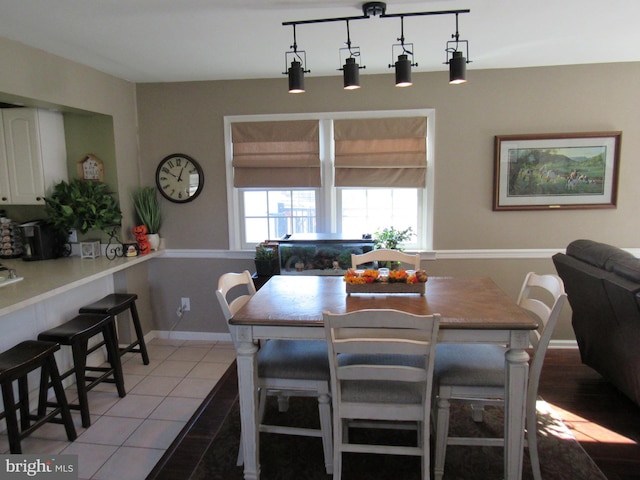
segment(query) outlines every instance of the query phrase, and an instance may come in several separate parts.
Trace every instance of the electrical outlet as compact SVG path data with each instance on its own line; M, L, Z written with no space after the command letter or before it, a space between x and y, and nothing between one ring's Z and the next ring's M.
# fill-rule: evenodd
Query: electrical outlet
M182 297L181 300L181 309L183 312L190 311L190 298L188 297Z

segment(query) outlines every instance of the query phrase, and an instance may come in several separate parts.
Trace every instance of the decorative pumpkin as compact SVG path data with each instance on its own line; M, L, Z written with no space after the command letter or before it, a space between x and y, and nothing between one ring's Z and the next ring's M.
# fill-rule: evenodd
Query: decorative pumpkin
M139 255L143 255L147 254L151 252L151 246L149 242L148 241L138 242L139 250Z
M139 235L146 235L148 232L146 225L140 225L133 227L133 233L136 237Z
M148 236L145 234L136 234L135 238L137 243L148 241Z

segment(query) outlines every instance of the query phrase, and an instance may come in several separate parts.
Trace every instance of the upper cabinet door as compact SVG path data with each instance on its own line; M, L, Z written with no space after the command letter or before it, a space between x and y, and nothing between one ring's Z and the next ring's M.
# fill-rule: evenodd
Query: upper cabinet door
M3 122L2 115L0 115L0 205L11 203L11 199L9 177L4 138L3 127Z
M59 181L67 179L66 154L63 119L60 113L28 108L3 109L3 124L10 195L10 204L44 204L44 198L48 188Z

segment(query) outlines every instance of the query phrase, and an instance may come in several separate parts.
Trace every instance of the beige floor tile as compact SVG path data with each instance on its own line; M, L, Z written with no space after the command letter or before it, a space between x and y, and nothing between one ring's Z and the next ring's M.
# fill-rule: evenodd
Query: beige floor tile
M216 382L215 380L203 379L196 379L186 378L179 382L179 384L170 392L168 396L173 397L183 397L204 399L212 389Z
M135 394L143 395L166 396L180 383L181 379L177 377L148 376L132 389L130 393Z
M165 452L161 449L152 449L132 447L120 447L98 471L93 477L94 480L140 480L145 478Z
M142 423L128 439L124 442L124 446L151 448L164 449L168 448L187 422L152 419L147 419Z
M67 441L65 436L61 437L65 440L51 440L30 436L23 439L21 443L22 454L49 454L54 455L58 454L72 443L72 442Z
M210 349L201 347L181 347L168 357L168 359L176 361L193 361L198 362L204 358Z
M170 397L166 397L154 411L150 414L148 418L155 419L181 421L187 422L195 412L202 402L201 398Z
M151 376L167 376L184 377L196 366L197 362L193 361L164 360L161 364L148 374Z
M150 360L163 360L167 358L176 351L178 347L170 345L157 345L148 345L147 347L148 353Z
M236 359L236 352L234 348L230 349L226 348L221 348L217 347L212 348L202 360L203 362L224 363L228 365L234 360Z
M122 357L127 395L120 399L114 384L101 383L88 393L92 424L90 428L84 429L81 425L80 413L76 410L71 411L79 438L73 444L67 441L63 425L47 424L22 441L24 453L75 454L79 456L79 479L129 479L141 480L146 476L193 414L235 357L235 350L232 342L187 341L155 339L147 343L152 362L147 366L143 365L139 354L128 353ZM0 435L0 454L6 454L10 451L6 433ZM68 400L77 404L77 391L74 385L66 390ZM0 423L0 433L6 427L3 419Z
M160 404L164 400L163 396L138 395L130 393L118 402L103 415L108 416L138 418L147 418Z
M135 375L147 375L165 359L156 359L150 358L150 362L149 365L144 365L143 363L134 361L129 361L122 365L123 373L126 375L134 374Z
M78 478L83 479L90 479L99 469L117 450L119 446L89 444L74 442L64 449L60 454L78 455Z
M186 376L186 378L196 378L214 380L219 380L222 376L227 370L230 364L219 363L215 363L199 362Z
M76 442L83 443L88 443L104 445L112 445L119 446L123 444L126 440L136 429L142 423L142 419L114 417L102 416L92 426L79 436Z

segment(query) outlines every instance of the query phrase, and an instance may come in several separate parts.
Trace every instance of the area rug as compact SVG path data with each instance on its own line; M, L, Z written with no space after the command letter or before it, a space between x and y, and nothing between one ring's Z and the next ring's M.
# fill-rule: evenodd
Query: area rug
M607 480L546 401L539 400L538 404L539 432L538 443L540 455L542 475L545 480ZM262 433L260 446L261 476L262 480L328 480L333 477L325 473L321 441L319 438L302 437ZM240 436L239 408L237 400L231 408L223 425L190 478L194 480L243 480L242 467L235 466ZM343 458L343 480L407 480L420 479L420 463L417 457L359 454L345 454ZM450 446L447 450L445 480L490 480L503 478L503 453L501 448L483 447ZM502 409L489 407L485 410L485 422L477 424L471 420L471 413L464 406L452 404L452 417L450 429L451 434L471 436L497 436L502 434ZM265 417L269 423L315 427L319 425L316 400L307 398L291 398L288 412L279 414L276 400L269 398ZM357 434L366 437L367 441L386 441L392 434L395 441L414 442L412 432L380 431L353 429L352 438L357 441ZM528 454L525 449L523 480L533 479Z

